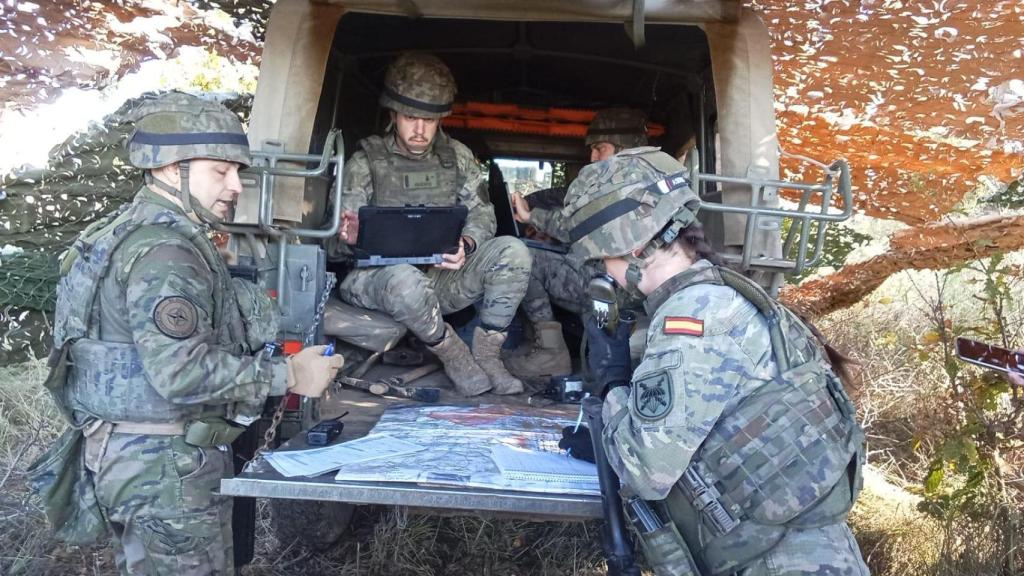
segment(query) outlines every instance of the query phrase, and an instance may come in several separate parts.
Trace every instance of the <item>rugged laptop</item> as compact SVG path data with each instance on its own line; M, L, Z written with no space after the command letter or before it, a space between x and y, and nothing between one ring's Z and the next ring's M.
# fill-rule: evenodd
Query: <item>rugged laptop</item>
M468 215L467 206L431 207L416 206L392 207L365 206L359 209L359 236L355 247L356 267L365 267L401 264L424 265L440 264L443 260L442 254L457 252L459 239Z
M496 219L496 236L508 235L517 237L529 248L533 248L563 254L568 253L568 246L551 242L540 241L526 238L523 234L521 227L514 219L514 210L510 195L501 172L496 163L492 163L489 178L489 195L494 211Z

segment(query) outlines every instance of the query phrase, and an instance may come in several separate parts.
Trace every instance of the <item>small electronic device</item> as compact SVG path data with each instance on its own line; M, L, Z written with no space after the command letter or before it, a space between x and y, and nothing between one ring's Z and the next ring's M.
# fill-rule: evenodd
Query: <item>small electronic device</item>
M963 361L986 368L1003 372L1013 372L1024 376L1024 355L1001 347L989 345L985 343L961 337L958 337L955 342L956 354Z
M541 395L557 402L566 403L579 403L585 395L583 378L577 375L552 377L549 386L543 391Z
M609 333L614 333L618 325L619 319L619 312L615 288L615 281L610 275L604 273L593 276L588 285L588 294L591 301L592 311L600 327Z
M393 207L365 206L359 209L359 231L357 243L354 249L357 267L383 266L400 264L423 265L435 265L443 262L443 254L453 254L458 251L461 234L468 215L468 208L463 205L440 207L415 206Z
M331 443L340 436L344 428L344 423L340 420L350 412L347 411L336 418L319 422L307 431L306 436L308 446L325 446Z

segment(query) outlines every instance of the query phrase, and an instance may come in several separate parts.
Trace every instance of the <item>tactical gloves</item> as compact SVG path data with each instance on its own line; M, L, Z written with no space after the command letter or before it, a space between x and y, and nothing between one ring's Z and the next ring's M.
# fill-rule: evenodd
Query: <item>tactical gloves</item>
M587 362L589 378L602 398L613 387L629 385L632 370L629 343L632 323L620 322L614 333L610 335L601 328L593 315L586 320L586 331L588 350Z
M327 346L319 345L305 348L287 359L287 386L289 392L309 397L320 397L334 379L338 371L344 365L344 359L341 355L324 356Z
M559 448L566 450L572 457L592 463L596 462L593 446L589 429L585 426L581 426L574 432L574 426L568 426L562 429L562 438L558 444Z

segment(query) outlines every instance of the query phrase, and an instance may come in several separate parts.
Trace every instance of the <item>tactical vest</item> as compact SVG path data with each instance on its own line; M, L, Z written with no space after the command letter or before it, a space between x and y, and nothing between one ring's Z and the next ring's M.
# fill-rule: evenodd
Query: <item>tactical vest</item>
M809 329L795 314L768 296L758 284L727 268L712 268L680 282L673 292L701 283L725 284L755 305L767 321L778 375L721 416L666 499L656 503L677 527L703 573L717 575L737 571L769 552L785 535L789 528L813 528L844 522L862 484L864 434L856 422L854 406Z
M55 354L69 364L63 386L62 409L74 424L81 424L90 417L115 422L177 422L224 415L224 406L178 405L165 400L151 385L134 344L99 340L100 310L96 304L100 286L109 273L114 252L120 250L125 254L126 270L150 248L178 237L196 248L215 277L214 308L211 314L217 341L221 348L237 355L250 352L232 281L223 260L202 229L185 220L184 216L167 209L153 210L137 200L91 225L75 242L62 265L62 274L58 288L54 332ZM60 382L47 386L55 392Z
M439 131L433 144L432 157L424 159L412 159L388 150L385 139L379 136L371 136L359 141L368 158L373 187L373 195L370 200L370 205L387 206L422 205L427 206L451 206L461 203L458 194L465 182L465 175L459 171L455 150L448 136Z

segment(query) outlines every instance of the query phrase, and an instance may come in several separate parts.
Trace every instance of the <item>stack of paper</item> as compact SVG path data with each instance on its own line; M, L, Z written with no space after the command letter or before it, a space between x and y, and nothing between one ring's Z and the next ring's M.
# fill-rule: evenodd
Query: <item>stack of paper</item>
M589 488L599 490L599 483L597 475L597 469L594 464L573 458L566 454L516 448L501 444L492 447L491 454L493 460L506 480L531 482L562 487Z
M340 468L344 465L409 454L422 450L424 446L382 434L375 434L351 441L321 448L267 453L265 458L275 469L285 477L304 476L316 476Z

